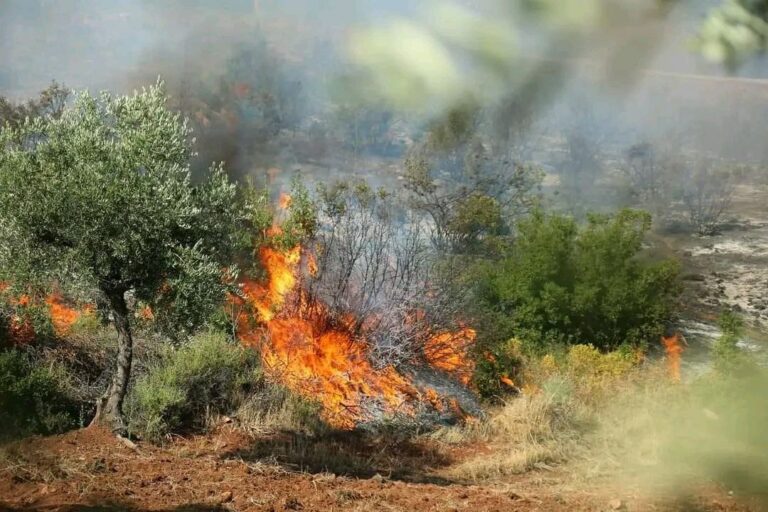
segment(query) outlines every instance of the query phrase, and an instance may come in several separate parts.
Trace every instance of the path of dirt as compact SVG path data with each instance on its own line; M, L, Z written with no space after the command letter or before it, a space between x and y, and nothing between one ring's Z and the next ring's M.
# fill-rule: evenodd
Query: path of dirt
M718 510L739 511L758 510L739 503L725 492L708 492L694 502L651 500L633 495L614 495L598 488L576 489L563 485L563 476L555 472L531 473L504 482L482 485L465 485L441 480L434 469L422 466L421 473L406 471L397 476L390 470L390 476L344 476L298 467L273 457L255 458L254 440L232 429L221 428L216 434L175 441L164 447L140 443L136 449L127 446L105 431L90 429L47 438L32 438L4 447L0 459L0 511L129 510L336 511L522 511L545 510L579 511L612 510ZM412 447L392 450L393 456L402 457L404 468L424 460L438 465L465 455L466 447L445 453L443 458L425 458L422 450ZM375 446L362 443L358 449L375 450ZM373 452L368 460L381 461ZM280 442L293 443L288 437Z

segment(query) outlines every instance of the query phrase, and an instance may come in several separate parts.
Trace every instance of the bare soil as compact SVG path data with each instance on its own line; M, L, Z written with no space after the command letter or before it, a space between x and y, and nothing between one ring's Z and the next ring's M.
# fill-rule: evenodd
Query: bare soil
M146 510L338 511L521 511L544 510L582 511L615 510L659 510L740 511L759 510L756 506L745 503L716 488L702 489L695 498L644 496L633 490L620 490L598 483L574 486L565 470L550 467L506 480L478 485L444 479L440 473L464 458L488 450L483 446L446 447L429 442L391 441L350 434L310 441L291 435L251 438L226 424L210 435L174 440L161 447L141 442L132 448L102 429L86 429L46 438L31 438L5 446L0 457L0 511Z

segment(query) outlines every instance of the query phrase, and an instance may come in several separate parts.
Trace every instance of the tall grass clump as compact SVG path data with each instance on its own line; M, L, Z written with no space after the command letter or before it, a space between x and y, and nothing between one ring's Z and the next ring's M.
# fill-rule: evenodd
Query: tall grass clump
M256 355L251 351L231 342L225 334L206 332L195 336L187 343L177 348L170 347L159 357L157 362L149 365L147 372L137 380L128 397L126 405L131 431L135 434L157 442L172 433L181 433L203 428L211 415L227 413L235 409L245 387L255 379L258 366Z

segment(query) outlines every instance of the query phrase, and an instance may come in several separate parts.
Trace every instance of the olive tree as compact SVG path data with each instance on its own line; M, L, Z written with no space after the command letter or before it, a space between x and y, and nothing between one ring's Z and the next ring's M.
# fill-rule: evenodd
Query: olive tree
M128 96L78 94L59 116L30 117L15 127L7 123L0 133L0 269L14 282L51 282L76 287L107 303L117 334L118 347L115 371L105 394L99 399L94 423L107 425L117 432L124 431L122 405L130 377L132 358L131 297L156 305L177 300L190 310L186 327L190 328L204 316L193 309L210 307L223 297L227 281L222 274L234 240L237 216L235 186L229 182L221 166L213 166L207 180L196 185L191 182L188 162L192 154L192 142L187 122L168 110L162 83Z

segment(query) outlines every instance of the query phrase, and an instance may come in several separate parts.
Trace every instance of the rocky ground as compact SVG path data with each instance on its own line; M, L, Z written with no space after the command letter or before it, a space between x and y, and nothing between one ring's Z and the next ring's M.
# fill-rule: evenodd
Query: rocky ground
M700 369L707 361L709 348L720 335L716 319L725 308L740 313L746 324L746 331L738 345L751 352L759 359L768 359L768 206L768 187L761 185L740 185L735 191L732 206L720 233L709 237L699 237L686 232L661 236L653 244L672 253L682 261L684 283L683 306L679 326L690 346L684 361Z
M174 440L164 447L125 443L102 430L88 429L48 438L33 438L3 447L0 463L0 511L121 510L348 511L547 511L654 510L741 511L760 510L753 504L741 502L722 489L704 488L693 499L666 495L647 496L626 488L618 491L598 481L575 485L567 472L550 467L503 481L479 484L451 481L440 477L444 470L483 446L439 447L427 442L382 442L351 435L329 442L334 445L322 453L290 436L264 439L250 438L225 425L209 436ZM311 458L313 450L325 458Z

